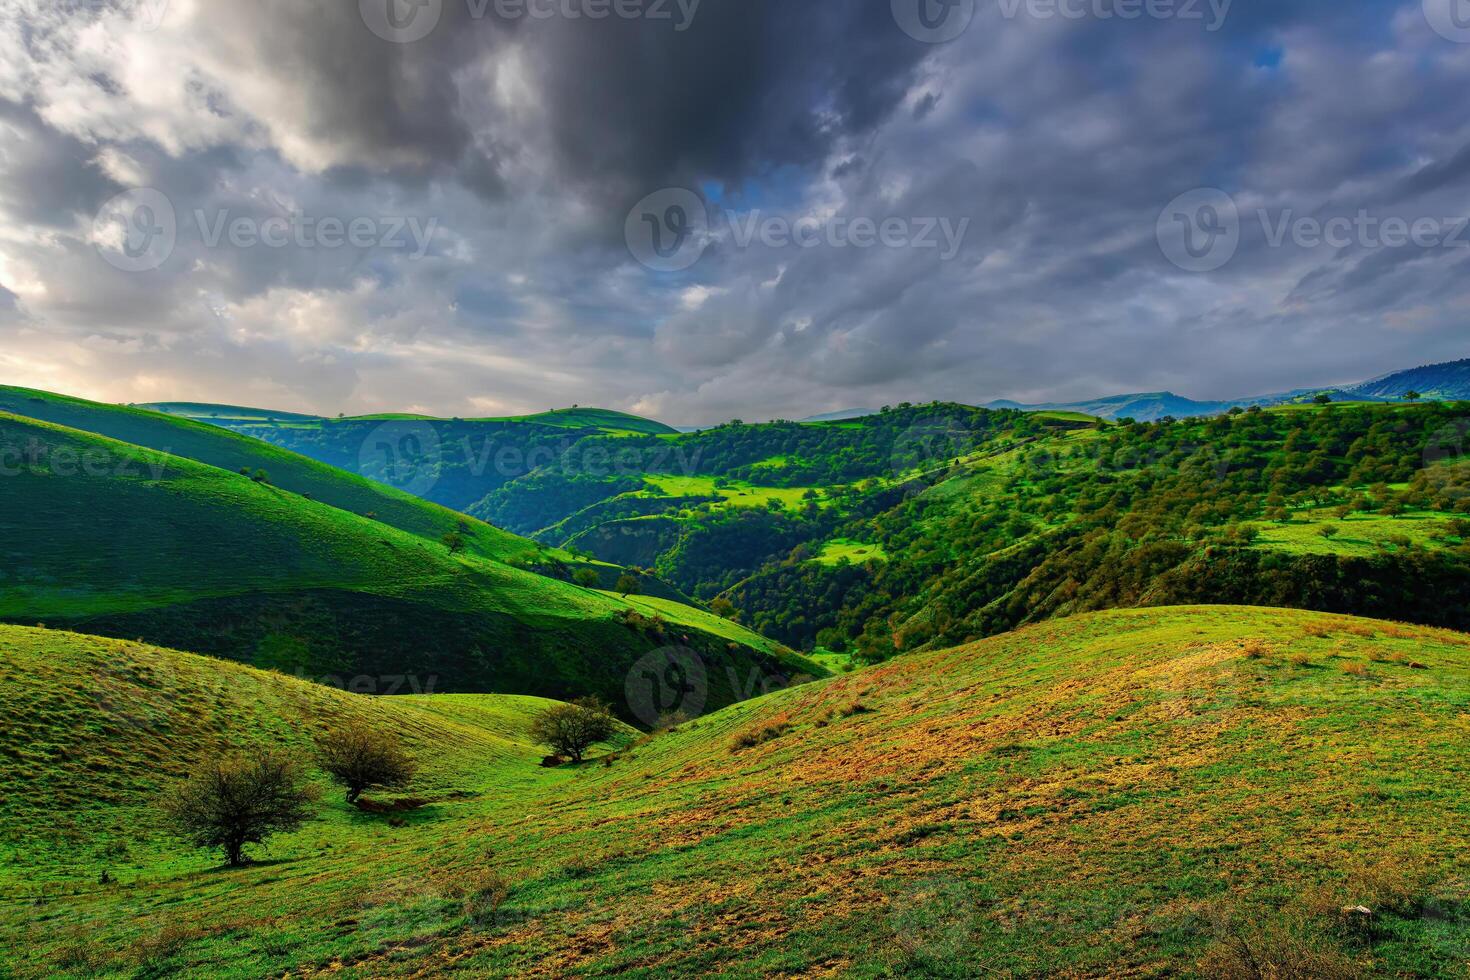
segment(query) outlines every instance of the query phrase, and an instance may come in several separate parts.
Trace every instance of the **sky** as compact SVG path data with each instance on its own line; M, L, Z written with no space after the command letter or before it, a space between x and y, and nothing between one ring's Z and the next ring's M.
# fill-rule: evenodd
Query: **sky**
M1397 369L1470 356L1470 0L236 0L5 0L0 26L0 382L119 402L211 401L325 414L409 411L448 416L521 414L580 403L637 412L678 424L785 418L909 401L1061 401L1142 390L1218 399L1363 380Z

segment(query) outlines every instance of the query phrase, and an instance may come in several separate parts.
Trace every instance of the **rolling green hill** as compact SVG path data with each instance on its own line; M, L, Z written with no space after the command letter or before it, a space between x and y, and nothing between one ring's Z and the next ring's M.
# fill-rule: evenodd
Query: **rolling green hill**
M675 430L659 422L624 413L601 409L575 408L522 417L490 419L438 419L415 415L391 414L352 418L320 419L259 410L241 410L231 406L191 406L181 413L202 424L225 428L463 512L505 484L555 460L576 444L586 439L672 436ZM616 471L610 458L601 464L602 476Z
M322 418L318 416L239 406L186 402L169 402L129 406L144 410L207 422L267 422L272 421L295 422L317 421Z
M496 560L532 562L551 559L554 555L530 542L388 486L216 426L141 409L114 406L28 389L0 387L0 411L75 429L230 471L264 471L271 485L359 515L371 515L375 520L435 542L464 523L470 551ZM19 436L4 444L14 452L24 448L25 436Z
M1460 634L1303 612L1214 607L1115 612L1055 621L965 647L918 655L734 706L580 766L544 771L514 731L530 704L468 698L364 700L233 666L126 644L31 629L1 629L0 740L15 771L0 820L28 834L25 850L0 866L0 936L16 976L316 976L529 975L730 976L1463 976L1470 963L1470 771L1464 749L1470 712L1470 638ZM409 792L429 803L393 825L327 798L319 820L273 842L259 865L224 873L204 855L172 851L151 820L147 800L203 753L270 742L300 746L327 718L369 713L380 727L400 733L427 769ZM490 875L506 882L509 894L493 915L470 916L466 900Z
M1454 400L1470 398L1470 359L1431 365L1392 373L1346 389L1350 396L1400 399L1412 392L1429 399Z
M709 681L712 705L736 699L744 678L821 674L821 670L745 629L678 602L660 602L657 615L609 593L576 586L447 546L248 476L47 423L0 413L0 446L13 447L0 485L0 620L66 627L107 636L135 637L311 677L359 683L375 693L406 679L435 690L531 694L565 698L594 692L624 707L628 672L644 654L672 645L689 645L722 665Z

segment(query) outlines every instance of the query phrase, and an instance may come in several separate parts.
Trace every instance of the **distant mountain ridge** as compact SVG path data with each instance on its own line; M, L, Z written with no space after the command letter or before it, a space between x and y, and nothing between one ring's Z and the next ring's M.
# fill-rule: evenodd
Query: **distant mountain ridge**
M1470 399L1470 359L1456 361L1419 367L1389 374L1355 386L1350 391L1358 396L1399 400L1412 391L1427 399L1442 400L1455 400Z
M1327 394L1340 401L1402 401L1412 392L1426 399L1450 401L1470 399L1470 358L1390 373L1362 383L1338 387L1301 388L1286 392L1224 401L1199 401L1169 392L1133 393L1067 403L1024 404L1010 400L998 400L985 403L984 408L1074 412L1109 419L1132 418L1141 421L1156 421L1164 417L1187 418L1221 414L1233 408L1265 407L1308 401L1320 394Z

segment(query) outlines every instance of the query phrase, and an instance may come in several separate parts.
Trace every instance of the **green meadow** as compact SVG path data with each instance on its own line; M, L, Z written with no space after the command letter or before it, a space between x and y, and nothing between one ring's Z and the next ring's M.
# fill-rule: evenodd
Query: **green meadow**
M1319 975L1462 976L1470 951L1465 850L1470 807L1464 746L1470 709L1470 640L1459 634L1305 612L1213 607L1109 613L1049 623L967 647L920 655L761 697L651 736L625 731L581 767L542 770L520 727L538 702L487 696L367 699L220 662L127 643L24 628L4 629L3 732L7 754L26 776L7 789L3 932L17 976L413 976L454 970L472 975L1027 975L1224 975L1246 963ZM355 811L329 792L311 824L273 840L253 866L226 872L159 835L150 799L205 754L269 743L308 749L314 731L358 715L401 738L423 765L397 817ZM489 882L505 894L492 913L471 901ZM1343 908L1371 908L1371 928L1354 928Z

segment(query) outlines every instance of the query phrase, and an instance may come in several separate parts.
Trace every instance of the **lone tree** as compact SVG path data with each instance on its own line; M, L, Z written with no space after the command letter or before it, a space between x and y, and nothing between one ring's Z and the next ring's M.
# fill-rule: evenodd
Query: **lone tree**
M632 574L626 572L619 576L616 585L616 590L621 596L637 595L641 593L642 588L639 578Z
M547 709L534 718L528 732L536 742L547 746L557 753L580 764L588 748L612 736L617 729L617 723L608 705L593 696L568 704L560 704Z
M587 588L596 588L599 584L601 579L597 571L591 568L583 568L577 570L574 574L573 581L578 585Z
M223 849L228 867L238 867L246 863L243 852L246 844L263 844L271 834L293 830L312 816L312 805L318 798L317 788L307 782L304 768L294 757L277 750L267 750L256 755L210 760L162 799L161 807L172 829L196 847Z
M322 769L346 790L346 802L354 805L365 790L376 787L395 789L407 786L418 767L394 738L365 724L357 722L329 732L317 740L318 758Z
M442 536L441 541L452 555L458 555L467 549L468 541L464 533L458 530L449 532Z
M1422 399L1423 397L1422 393L1412 390L1404 394L1404 399L1411 401L1417 401Z

